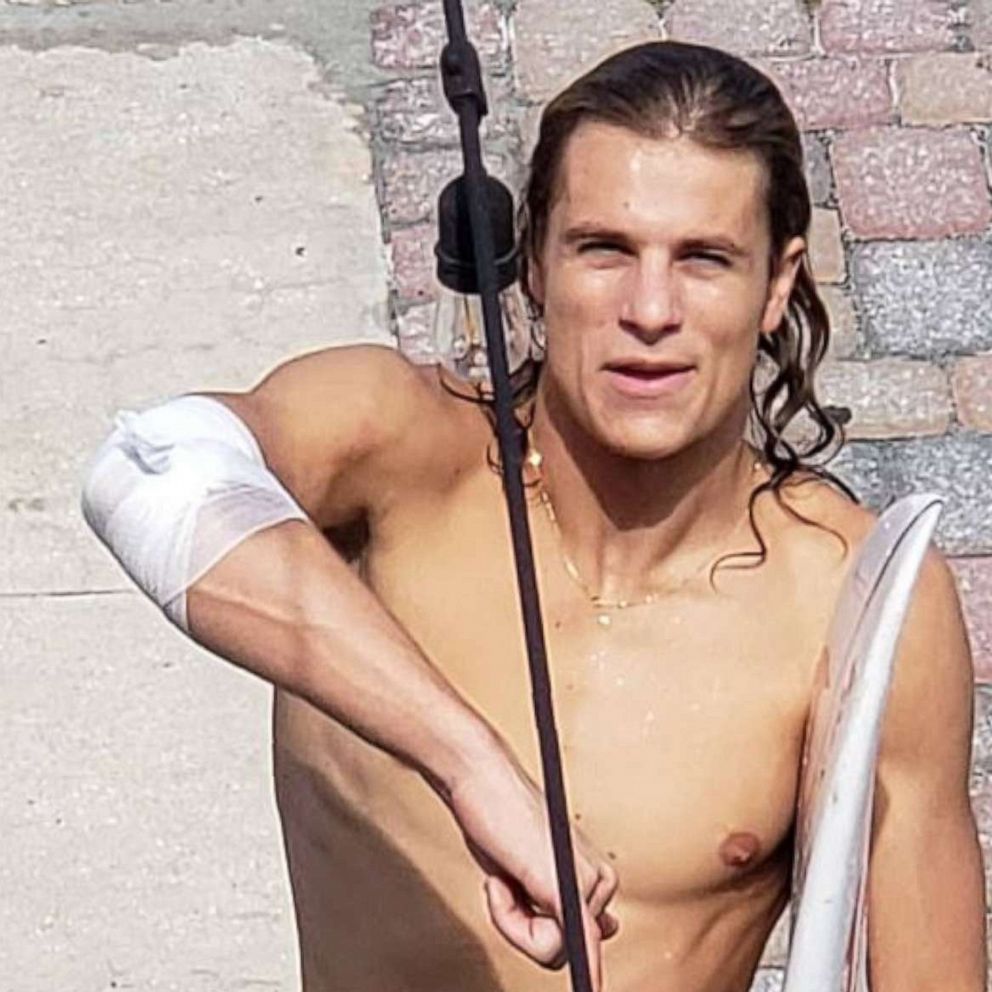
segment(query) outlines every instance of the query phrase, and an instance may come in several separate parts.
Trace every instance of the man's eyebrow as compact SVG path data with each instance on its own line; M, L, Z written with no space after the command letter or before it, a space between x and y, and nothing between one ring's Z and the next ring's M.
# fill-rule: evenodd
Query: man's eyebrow
M630 240L628 235L619 230L592 223L579 223L566 229L563 235L563 242L567 245L573 245L581 241L593 239L626 243Z
M747 249L729 237L718 235L688 238L679 243L683 251L704 250L718 250L735 257L746 257L750 254Z

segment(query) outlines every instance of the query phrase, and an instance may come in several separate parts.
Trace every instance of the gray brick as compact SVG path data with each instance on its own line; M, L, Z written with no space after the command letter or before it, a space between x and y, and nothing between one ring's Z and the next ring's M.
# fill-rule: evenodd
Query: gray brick
M833 187L832 174L825 142L822 138L814 134L803 134L803 148L805 160L805 169L811 197L815 206L829 206L833 200Z
M875 442L850 442L843 447L838 455L826 467L836 475L852 489L862 504L876 511L882 509L889 500L888 489L885 476L885 469L889 445Z
M976 48L992 46L992 0L971 0L970 9L970 27L971 39Z
M992 490L992 435L962 432L941 437L891 442L887 451L885 473L890 496L894 497L916 492L930 491L945 497L947 501L937 534L937 542L944 551L956 554L979 554L992 552L992 512L989 507L989 494Z
M970 785L973 792L985 787L992 788L992 685L987 686L976 686L975 695L975 725L973 739L973 749Z
M862 303L860 310L869 349L876 354L905 354L923 357L974 353L992 349L992 243L977 239L963 239L954 241L870 243L853 247L853 278Z
M940 437L873 442L851 442L828 467L852 487L865 505L877 512L901 496L925 491L944 496L946 503L937 534L937 544L948 554L986 554L992 552L992 515L989 511L987 493L992 490L992 435L962 432Z

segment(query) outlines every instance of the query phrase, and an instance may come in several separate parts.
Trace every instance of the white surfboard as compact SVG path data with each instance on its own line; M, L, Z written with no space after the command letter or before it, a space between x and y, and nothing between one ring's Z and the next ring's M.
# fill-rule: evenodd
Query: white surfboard
M881 726L899 637L918 573L943 505L941 498L924 493L899 500L882 515L853 562L839 598L818 677L803 758L793 871L791 940L783 992L868 992L865 889L870 840L875 770Z

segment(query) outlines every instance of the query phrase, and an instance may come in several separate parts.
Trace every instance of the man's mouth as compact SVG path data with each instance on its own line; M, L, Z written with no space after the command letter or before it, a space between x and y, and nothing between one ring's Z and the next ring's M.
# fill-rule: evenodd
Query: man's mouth
M606 371L614 388L628 396L640 398L660 396L678 391L690 381L695 371L694 366L688 364L665 362L632 361L611 363L606 366Z

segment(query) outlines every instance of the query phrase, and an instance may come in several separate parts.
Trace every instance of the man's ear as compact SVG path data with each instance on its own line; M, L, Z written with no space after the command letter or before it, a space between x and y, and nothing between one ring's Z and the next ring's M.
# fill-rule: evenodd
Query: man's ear
M788 304L802 260L806 252L806 241L798 235L790 240L779 255L769 282L768 294L761 324L761 332L765 334L774 333L780 326L785 316Z

